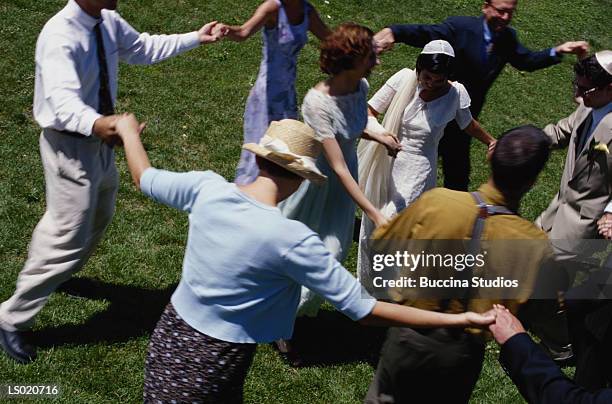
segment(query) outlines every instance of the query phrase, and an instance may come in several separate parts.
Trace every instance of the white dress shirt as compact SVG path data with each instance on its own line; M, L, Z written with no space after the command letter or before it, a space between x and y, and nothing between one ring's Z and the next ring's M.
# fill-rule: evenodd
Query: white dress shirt
M90 137L95 120L102 116L98 113L99 67L94 27L102 20L102 31L112 100L114 105L117 93L118 59L133 64L152 64L199 46L198 32L184 34L158 35L140 34L114 11L102 9L101 18L95 18L85 13L74 0L70 0L66 6L46 23L38 37L35 56L36 64L33 114L35 119L42 128L50 128L60 131L76 132Z

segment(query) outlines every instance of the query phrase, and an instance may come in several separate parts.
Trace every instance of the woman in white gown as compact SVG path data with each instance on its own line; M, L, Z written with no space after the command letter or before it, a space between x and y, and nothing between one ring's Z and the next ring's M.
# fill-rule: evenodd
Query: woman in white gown
M417 59L416 72L404 68L392 76L368 102L368 123L366 132L381 135L397 136L401 145L401 150L394 159L367 141L361 141L359 147L359 181L367 196L386 217L391 217L407 207L424 192L436 186L437 172L437 148L445 127L451 120L456 120L460 128L493 149L496 140L481 128L470 112L470 98L462 83L449 81L455 52L448 42L437 39L427 44ZM368 218L364 216L360 231L358 274L367 290L376 292L372 287L368 242L375 226ZM378 114L387 113L382 125L377 121Z

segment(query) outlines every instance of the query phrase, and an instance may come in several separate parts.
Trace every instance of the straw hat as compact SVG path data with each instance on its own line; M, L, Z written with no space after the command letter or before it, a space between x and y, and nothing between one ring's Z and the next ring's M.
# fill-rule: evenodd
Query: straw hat
M264 135L258 144L252 143L243 144L243 148L284 168L304 178L317 183L324 182L327 177L320 172L316 165L316 159L320 155L322 148L321 142L315 138L315 134L312 128L305 124L296 120L285 119L280 121L272 121Z

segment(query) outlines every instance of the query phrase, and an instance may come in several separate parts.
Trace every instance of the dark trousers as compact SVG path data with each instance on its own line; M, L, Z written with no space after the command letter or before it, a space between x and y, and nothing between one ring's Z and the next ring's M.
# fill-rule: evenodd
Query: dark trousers
M438 153L441 159L444 178L444 187L455 190L464 191L468 190L470 170L470 147L472 138L460 129L454 120L445 127L444 135L440 141L438 147Z
M612 386L612 326L610 326L610 307L612 300L581 300L571 302L568 306L568 316L570 333L576 361L576 368L574 379L577 384L591 391Z
M371 383L365 400L367 404L414 403L467 403L480 373L484 358L484 341L480 338L457 329L416 330L408 328L390 328L382 350L375 376Z

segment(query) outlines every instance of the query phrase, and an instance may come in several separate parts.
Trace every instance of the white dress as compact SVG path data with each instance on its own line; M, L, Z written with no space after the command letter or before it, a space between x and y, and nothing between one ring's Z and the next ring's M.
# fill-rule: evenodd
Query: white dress
M406 208L424 192L436 186L437 166L437 152L438 144L444 133L444 129L449 122L456 120L460 129L465 129L473 119L469 108L471 101L466 89L461 83L453 82L447 94L426 103L419 95L422 89L418 84L413 98L409 102L404 111L398 135L402 148L393 162L388 187L388 204L381 210L385 216L390 217ZM387 110L394 96L410 73L409 69L403 69L392 76L368 102L373 109L382 114ZM360 249L357 273L367 290L371 290L369 259L363 256L362 246L365 239L369 238L373 230L371 222L363 219L360 231Z
M317 233L328 249L338 261L342 261L348 253L352 242L356 205L329 164L325 156L321 154L316 163L321 172L328 177L326 182L320 186L306 180L295 193L278 206L286 217L300 221ZM367 100L368 84L364 78L356 92L340 96L331 96L314 89L309 90L303 101L302 112L304 122L311 126L320 139L335 138L341 149L348 168L353 178L357 181L358 166L356 151L356 143L365 128L367 121ZM322 300L317 298L308 289L303 288L299 314L315 315Z

